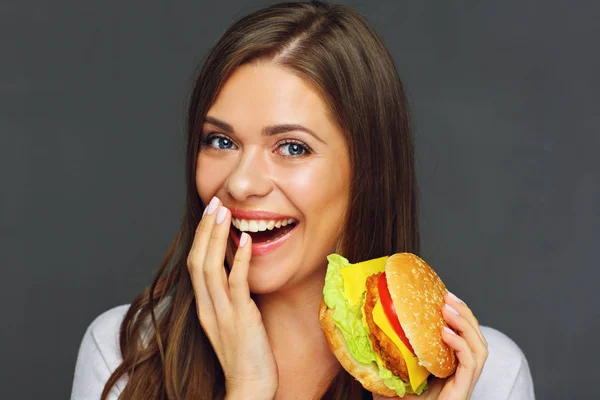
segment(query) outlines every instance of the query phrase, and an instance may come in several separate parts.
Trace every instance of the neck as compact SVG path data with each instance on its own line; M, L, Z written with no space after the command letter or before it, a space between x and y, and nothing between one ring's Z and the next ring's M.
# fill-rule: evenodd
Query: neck
M293 340L299 338L307 338L326 345L325 339L321 331L318 319L319 306L321 301L324 277L324 272L319 272L317 276L312 277L301 284L277 292L254 296L257 305L261 312L263 322L272 342L272 347L281 344L280 340Z

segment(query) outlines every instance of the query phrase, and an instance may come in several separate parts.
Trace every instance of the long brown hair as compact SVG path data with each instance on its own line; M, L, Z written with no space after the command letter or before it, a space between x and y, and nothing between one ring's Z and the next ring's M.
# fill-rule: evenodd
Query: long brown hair
M210 344L198 321L194 295L186 264L187 255L204 208L197 193L195 178L201 126L207 111L225 81L239 65L258 60L268 60L300 76L322 95L332 116L346 135L353 175L350 191L351 199L341 242L344 256L354 262L405 251L418 253L419 242L413 141L404 92L392 58L380 38L360 15L348 7L314 1L276 4L242 18L229 28L206 57L198 74L189 102L187 129L186 178L187 202L181 226L152 284L134 299L121 325L119 342L124 361L111 375L101 396L105 399L113 385L124 375L128 382L121 395L121 399L224 399L224 379L222 369ZM331 383L324 397L335 399L360 398L365 392L343 369Z

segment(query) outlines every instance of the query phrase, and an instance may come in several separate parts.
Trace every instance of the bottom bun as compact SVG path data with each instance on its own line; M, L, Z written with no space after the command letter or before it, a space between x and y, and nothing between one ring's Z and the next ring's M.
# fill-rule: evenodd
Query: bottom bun
M324 334L331 349L343 368L362 384L364 388L375 394L390 397L395 396L396 392L385 385L383 381L379 376L379 372L378 367L374 364L367 366L359 364L354 358L347 347L344 337L333 321L333 310L328 308L322 300L319 313L319 318Z

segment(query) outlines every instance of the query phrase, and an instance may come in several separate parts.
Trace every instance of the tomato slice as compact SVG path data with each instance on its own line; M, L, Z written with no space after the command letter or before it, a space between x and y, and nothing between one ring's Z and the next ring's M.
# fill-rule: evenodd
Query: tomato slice
M406 336L399 322L396 311L393 304L388 288L386 276L384 271L380 276L378 282L378 287L379 295L383 310L395 332L397 333L399 337L409 350L416 356L412 347Z

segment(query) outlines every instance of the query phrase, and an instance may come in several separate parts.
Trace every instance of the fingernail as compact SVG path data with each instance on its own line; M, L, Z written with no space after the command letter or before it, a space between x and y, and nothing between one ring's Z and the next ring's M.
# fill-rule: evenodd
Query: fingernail
M246 232L242 232L240 239L240 242L239 247L244 247L247 241L249 236Z
M446 309L447 309L452 313L456 315L459 315L459 312L454 308L448 304L445 304Z
M448 291L448 295L454 300L457 302L465 304L464 303L464 301L463 301L451 292Z
M212 198L206 210L207 214L213 214L217 208L219 204L219 200L216 196Z
M227 214L227 210L225 207L221 206L217 214L216 223L219 224L223 222Z
M448 333L454 335L456 335L456 332L446 326L444 326L443 329Z

